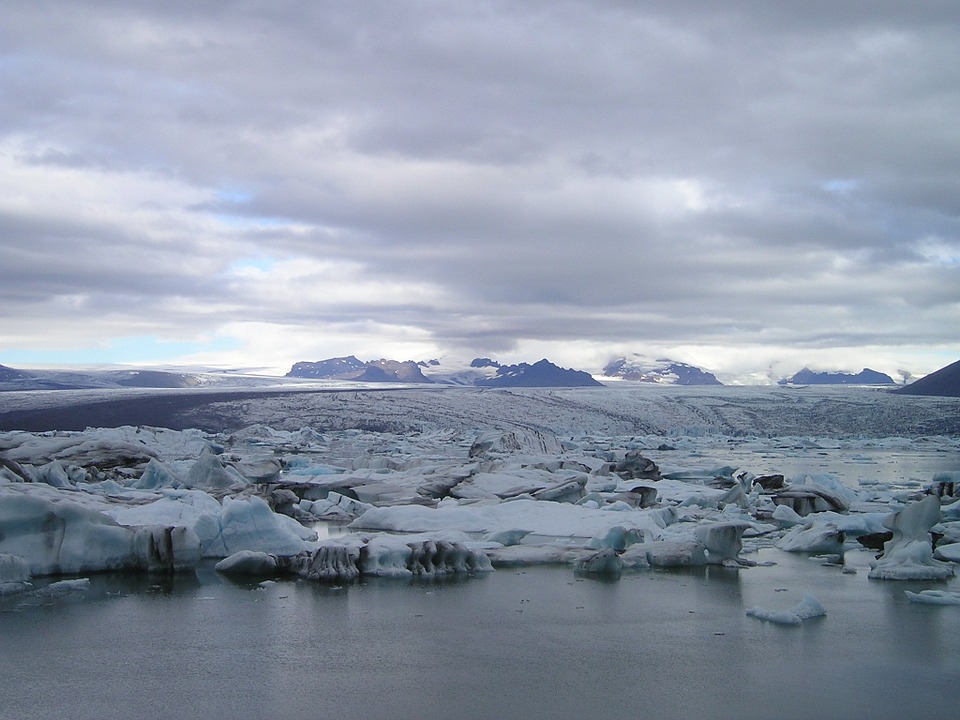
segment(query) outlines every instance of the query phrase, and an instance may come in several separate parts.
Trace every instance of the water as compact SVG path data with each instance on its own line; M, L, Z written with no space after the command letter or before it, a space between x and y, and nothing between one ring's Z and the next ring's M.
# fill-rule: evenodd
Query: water
M372 580L339 588L295 581L259 586L228 581L205 566L196 574L169 578L94 576L89 591L55 599L20 597L0 600L0 718L290 718L658 718L900 718L914 716L919 706L927 717L954 717L960 669L960 608L909 604L903 589L960 588L956 581L940 585L870 581L865 576L870 553L850 551L847 562L859 571L851 576L802 557L766 548L752 557L778 564L738 571L721 568L641 572L616 581L579 578L566 568L503 569L481 577L431 582ZM786 609L798 603L804 592L816 596L829 614L794 628L775 625L744 616L747 606Z

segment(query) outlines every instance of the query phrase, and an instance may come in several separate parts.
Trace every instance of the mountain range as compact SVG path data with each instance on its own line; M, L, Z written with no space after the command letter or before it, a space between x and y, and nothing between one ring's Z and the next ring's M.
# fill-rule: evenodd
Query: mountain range
M299 362L294 365L285 377L300 378L346 380L364 382L434 383L434 381L423 375L420 364L410 361L399 361L383 359L364 362L352 355L313 362Z
M890 375L866 368L855 374L843 372L817 372L804 368L789 378L778 381L779 385L892 385L896 383Z
M559 367L546 359L530 364L503 365L489 357L478 357L467 363L456 364L434 359L420 362L387 360L361 361L353 355L311 362L298 362L283 376L252 370L163 368L143 369L91 368L26 370L0 365L0 391L31 390L135 388L246 388L269 387L308 380L327 380L355 382L454 385L473 387L587 387L613 383L685 385L721 385L720 381L711 373L695 366L666 359L650 359L638 353L610 361L596 377L587 372ZM779 385L862 385L895 386L895 382L889 375L866 368L858 373L836 372L817 372L804 368L789 378L779 381ZM899 390L909 394L960 396L960 364L959 360Z
M545 359L533 364L502 365L488 358L473 359L468 369L457 369L451 373L445 373L440 362L436 360L418 363L411 361L400 362L388 360L362 361L353 356L348 356L313 362L297 362L286 377L374 382L419 383L436 383L490 387L570 387L601 386L599 382L586 372L561 368Z

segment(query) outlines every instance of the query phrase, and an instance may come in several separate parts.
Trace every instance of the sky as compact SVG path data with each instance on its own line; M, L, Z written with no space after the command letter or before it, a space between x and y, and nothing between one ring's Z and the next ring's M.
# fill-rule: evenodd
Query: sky
M767 382L802 368L924 374L960 358L960 4L954 2L755 1L343 2L224 1L214 2L36 1L0 4L0 363L11 366L117 363L288 369L294 362L354 354L363 359L451 360L487 355L508 363L548 358L564 366L595 370L619 355L638 353L697 364L732 382Z

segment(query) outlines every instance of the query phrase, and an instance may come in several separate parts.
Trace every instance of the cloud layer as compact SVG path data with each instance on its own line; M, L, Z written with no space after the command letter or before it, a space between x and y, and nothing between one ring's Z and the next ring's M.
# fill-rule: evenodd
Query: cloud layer
M953 2L873 3L867 8L816 2L262 3L39 2L0 8L0 363L17 353L83 349L133 337L195 343L201 359L222 364L277 365L347 353L405 358L482 354L529 361L538 353L569 364L598 366L619 352L669 353L738 378L792 372L804 364L926 373L960 356L960 9Z

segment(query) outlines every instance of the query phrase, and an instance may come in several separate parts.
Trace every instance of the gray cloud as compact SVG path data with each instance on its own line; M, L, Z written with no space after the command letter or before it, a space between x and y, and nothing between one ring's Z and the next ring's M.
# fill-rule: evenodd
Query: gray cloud
M0 350L33 348L28 318L48 343L61 326L97 313L96 333L190 335L244 321L298 327L315 356L343 323L374 323L385 347L417 330L425 354L589 341L609 348L705 345L722 348L775 343L800 359L811 348L960 349L960 99L960 12L952 2L872 3L869 8L831 3L400 3L324 4L242 2L168 5L92 2L18 4L0 12L0 191L0 315L21 320L0 328ZM920 373L943 363L913 356ZM64 346L78 341L74 330L63 331ZM256 272L242 270L245 260L263 264Z

